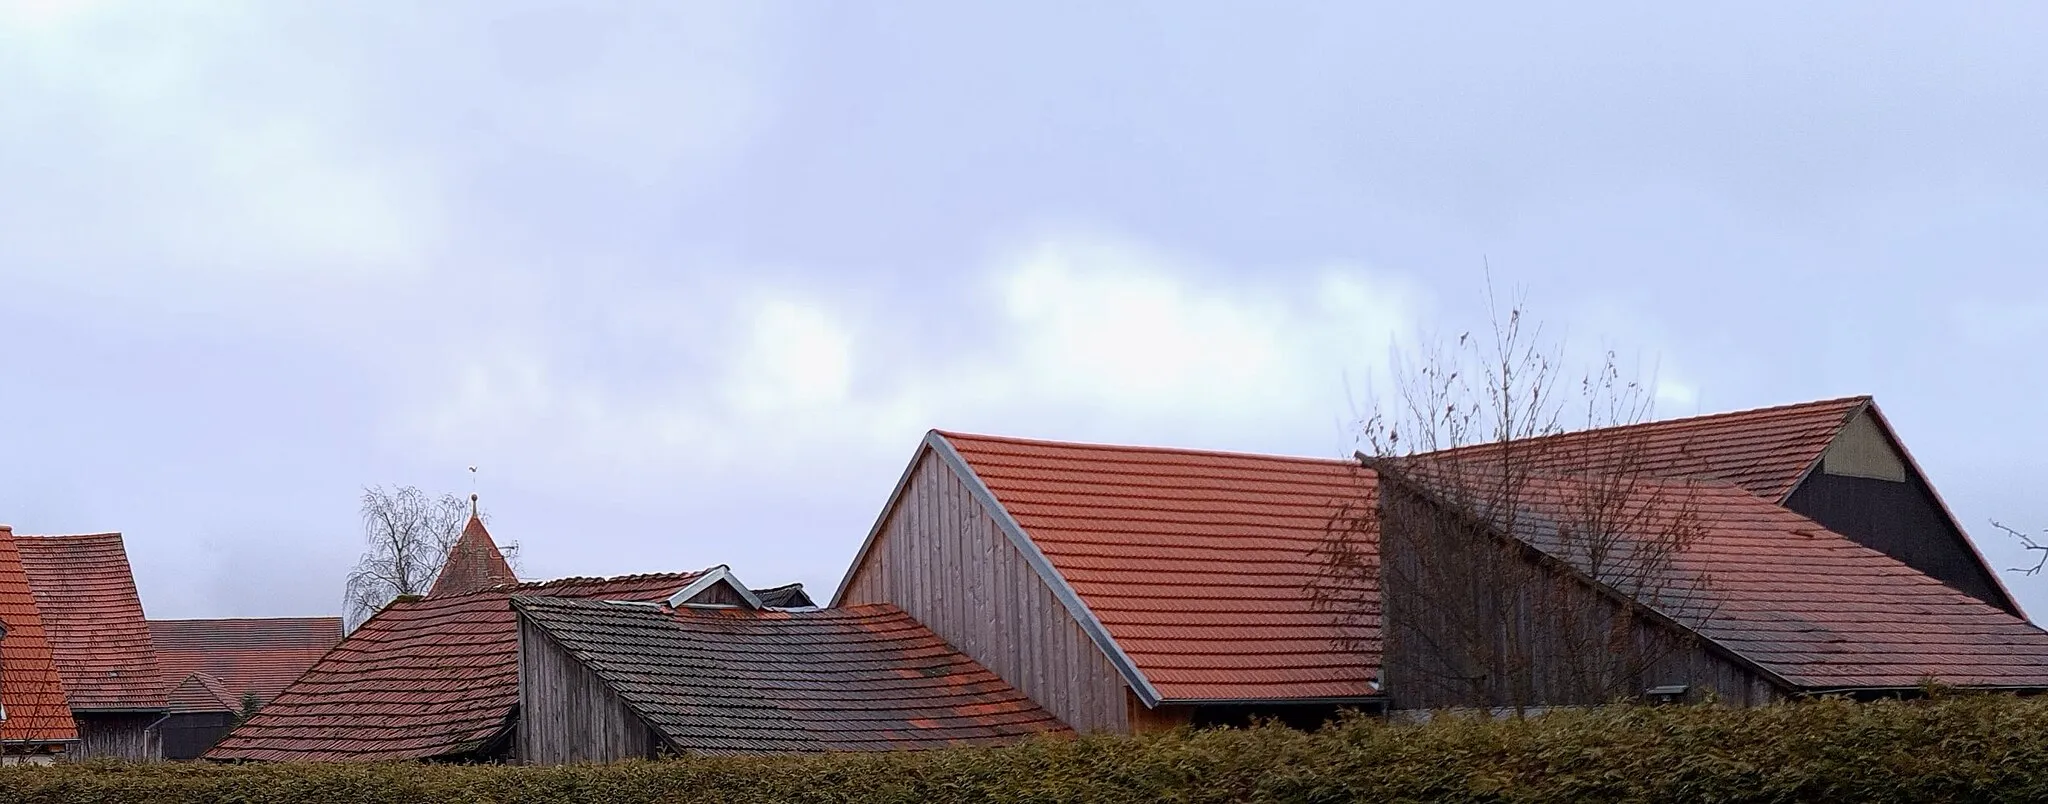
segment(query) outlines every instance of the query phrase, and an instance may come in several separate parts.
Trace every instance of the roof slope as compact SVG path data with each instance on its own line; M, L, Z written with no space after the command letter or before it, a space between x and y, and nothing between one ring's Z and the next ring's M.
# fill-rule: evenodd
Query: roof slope
M1374 478L1353 462L1149 448L1072 444L939 432L1001 504L1164 700L1234 700L1371 697L1380 658L1377 619L1353 620L1311 606L1309 589L1321 566L1315 555L1341 509L1370 499ZM1359 593L1377 600L1376 589Z
M298 618L252 618L149 620L148 625L166 686L178 685L195 672L207 674L225 687L234 701L246 693L254 693L262 703L276 696L342 640L343 624L338 617L302 617Z
M1741 411L1654 421L1513 441L1517 464L1530 470L1581 472L1623 471L1627 474L1698 478L1732 483L1772 502L1782 502L1808 473L1852 416L1870 404L1870 396L1857 396ZM1500 454L1500 444L1480 444L1433 454L1446 457L1483 457Z
M1664 600L1647 602L1712 642L1803 690L1914 687L1929 677L1956 686L2048 688L2048 631L1954 589L1881 552L1866 548L1788 509L1728 483L1646 480L1592 492L1614 502L1602 507L1601 516L1648 533L1680 533L1673 527L1698 528L1697 536L1677 554L1662 582L1653 584ZM1582 499L1569 479L1529 479L1524 512L1574 521L1559 500ZM1553 541L1554 524L1523 531L1533 545L1570 564L1570 550Z
M166 708L173 713L221 712L237 712L240 708L239 697L230 692L219 678L203 672L193 672L171 687Z
M715 755L779 752L882 751L1001 744L1037 734L1070 730L1027 698L893 605L877 604L806 612L678 609L587 601L520 597L513 605L601 678L670 743L687 753Z
M472 515L458 539L453 545L428 593L429 597L469 593L508 583L516 583L518 579L478 516Z
M0 706L6 707L7 719L0 722L0 741L68 741L77 739L75 723L66 703L64 687L55 665L36 602L23 569L16 536L8 526L0 524L0 624L6 631L0 638Z
M208 759L275 761L380 761L462 756L488 747L508 726L517 701L517 625L508 600L513 594L649 601L662 601L702 573L674 573L601 579L581 578L503 586L469 594L399 600L370 618L253 717L206 754Z
M151 710L163 708L166 691L120 533L22 537L17 540L24 570L33 589L58 669L63 676L69 704L73 710Z

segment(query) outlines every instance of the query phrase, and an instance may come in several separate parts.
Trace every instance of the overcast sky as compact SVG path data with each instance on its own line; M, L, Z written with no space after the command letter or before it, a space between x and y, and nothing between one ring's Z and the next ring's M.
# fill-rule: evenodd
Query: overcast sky
M0 0L0 518L23 532L122 531L151 616L338 614L342 577L360 549L359 488L381 482L469 493L471 464L494 531L531 577L694 569L725 562L755 586L802 580L822 599L834 587L926 428L1332 456L1349 454L1352 398L1402 344L1477 321L1485 264L1581 353L1612 345L1652 369L1665 417L1871 392L1980 545L2002 567L2023 559L1989 519L2048 527L2041 398L2048 387L2048 7L2035 3L1568 4L1110 3L834 3L232 2ZM2048 610L2048 579L2007 577L2033 612Z

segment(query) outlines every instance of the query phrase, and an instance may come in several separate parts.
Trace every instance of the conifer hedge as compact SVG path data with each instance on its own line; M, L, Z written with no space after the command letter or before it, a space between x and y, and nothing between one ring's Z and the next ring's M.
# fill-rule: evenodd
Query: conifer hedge
M901 754L697 759L549 768L497 766L151 765L91 764L0 768L0 801L39 804L402 804L441 802L642 804L656 802L1030 802L1447 801L1453 802L1704 801L2048 801L2048 699L1984 695L1905 702L1816 701L1743 710L1716 706L1620 706L1491 723L1447 718L1408 726L1357 718L1311 734L1274 727L1176 732L1136 738L1047 739L1009 748Z

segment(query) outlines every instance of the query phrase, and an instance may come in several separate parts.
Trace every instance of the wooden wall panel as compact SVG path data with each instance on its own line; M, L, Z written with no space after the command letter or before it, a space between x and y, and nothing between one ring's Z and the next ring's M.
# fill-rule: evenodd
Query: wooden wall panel
M968 485L930 450L922 452L903 491L862 565L851 577L841 598L844 605L892 602L1080 732L1129 732L1125 681L968 489Z
M652 731L593 673L560 648L558 644L522 619L519 633L520 719L516 729L516 757L522 764L555 764L617 761L653 757L654 741Z

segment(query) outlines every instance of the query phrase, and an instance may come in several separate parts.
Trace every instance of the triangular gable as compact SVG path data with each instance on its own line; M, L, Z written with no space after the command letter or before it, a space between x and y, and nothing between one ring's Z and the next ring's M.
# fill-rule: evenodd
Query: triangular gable
M469 593L499 585L517 582L517 577L479 517L473 514L447 556L429 592L428 596L442 596Z
M690 584L669 597L666 603L672 607L738 607L754 610L765 608L761 599L750 590L723 564L707 571Z
M241 704L233 693L229 692L222 680L204 672L192 672L172 688L167 701L167 710L174 713L237 712Z
M1924 494L1952 554L1971 564L1978 581L1979 591L1963 590L2015 616L2025 616L1997 570L1985 558L1898 435L1873 399L1864 398L1864 403L1853 410L1823 455L1816 459L1799 481L1802 488L1815 473L1907 484L1915 494ZM1915 566L1937 579L1950 572L1954 567ZM1796 504L1803 489L1796 486L1781 503ZM1919 556L1894 556L1910 564L1917 561ZM1843 534L1864 542L1857 533L1843 530Z

